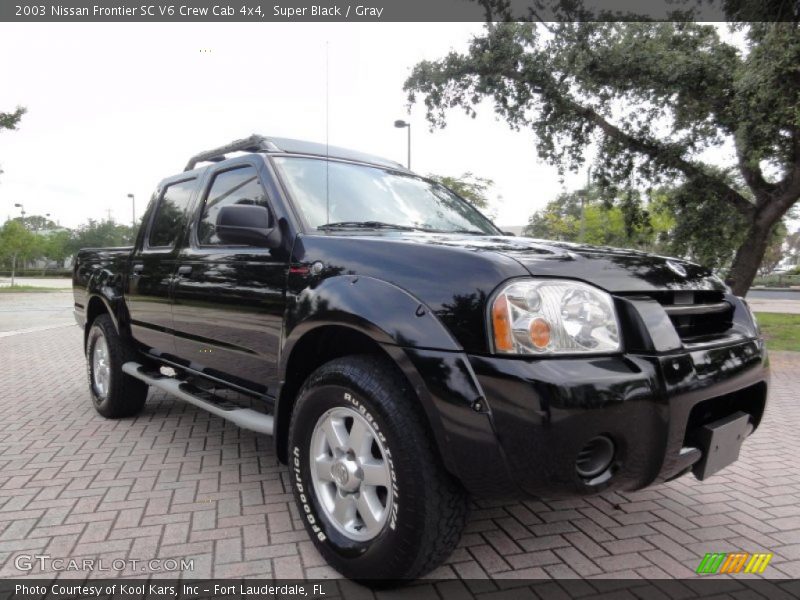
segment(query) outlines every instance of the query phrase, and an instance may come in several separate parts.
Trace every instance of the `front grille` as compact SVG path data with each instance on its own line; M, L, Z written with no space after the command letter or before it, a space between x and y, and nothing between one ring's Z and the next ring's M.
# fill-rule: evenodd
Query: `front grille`
M664 308L681 340L688 343L702 342L719 336L726 333L731 328L734 310L732 305L724 300L723 292L702 290L703 291L665 291L651 294Z

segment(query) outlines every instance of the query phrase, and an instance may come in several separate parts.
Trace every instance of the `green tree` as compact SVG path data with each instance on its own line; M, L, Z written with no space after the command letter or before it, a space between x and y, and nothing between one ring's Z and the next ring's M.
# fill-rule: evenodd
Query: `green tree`
M78 228L74 233L67 248L70 254L74 254L82 248L108 247L129 245L133 243L135 235L131 226L118 224L111 220L100 221L89 219L87 223Z
M490 200L488 195L494 184L493 180L477 176L470 172L465 172L460 177L444 176L432 174L427 175L429 178L445 186L466 200L476 208L483 210L488 209Z
M36 256L40 249L40 240L37 235L29 231L20 223L14 220L8 220L0 230L0 260L10 263L11 271L11 286L15 286L15 279L17 266Z
M787 253L791 259L791 262L795 265L800 264L800 228L794 232L787 235L786 241L787 247Z
M0 112L0 129L7 129L11 130L16 129L17 125L27 110L23 107L17 107L15 111L10 113Z
M785 224L781 222L774 228L772 236L761 263L759 267L759 275L764 276L773 272L778 266L785 256L784 245L788 233Z
M49 219L48 217L39 215L32 215L24 217L17 217L14 219L24 225L29 231L43 231L55 228L57 227L56 223Z
M740 213L730 210L727 203L708 191L704 186L689 181L679 186L662 190L663 201L675 219L675 225L668 234L670 254L689 257L695 261L715 269L729 269L737 250L742 244L747 232L747 221Z
M68 257L73 255L72 232L65 230L62 230L42 235L43 241L42 251L44 256L51 260L55 261L59 267L63 267L65 261Z
M631 211L625 211L619 206L603 201L598 189L592 188L561 194L544 209L533 214L523 233L533 237L599 245L655 250L659 249L673 223L660 198L653 199L645 206L638 206L635 219L630 220ZM633 200L627 201L642 204L638 194L633 194Z
M772 22L753 18L751 23L736 25L744 41L743 50L722 38L717 27L692 23L571 21L545 24L517 23L487 24L484 34L473 38L466 53L451 52L441 60L418 63L404 85L411 103L422 97L432 126L444 126L448 109L459 106L474 117L480 100L493 100L496 113L516 129L529 128L535 134L539 156L565 170L581 167L591 143L599 149L592 176L608 197L618 196L618 189L688 183L703 193L698 197L715 202L714 218L738 217L745 232L733 259L730 274L734 291L742 296L750 286L770 242L773 229L800 197L800 25L796 22ZM721 169L702 160L701 153L728 142L735 150L735 159Z
M19 122L26 111L26 109L22 107L17 107L15 111L11 112L0 112L0 130L6 129L9 130L15 130ZM0 167L0 174L4 173Z
M523 231L524 235L537 238L564 241L580 241L580 221L581 217L580 192L560 194L556 199L548 203L545 208L536 212L531 216L527 225Z

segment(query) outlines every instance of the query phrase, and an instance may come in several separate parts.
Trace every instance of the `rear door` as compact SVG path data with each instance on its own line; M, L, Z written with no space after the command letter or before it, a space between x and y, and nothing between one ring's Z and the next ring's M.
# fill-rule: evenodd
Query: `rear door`
M145 346L147 350L156 355L167 357L174 355L173 322L171 307L171 288L180 242L186 231L189 211L197 183L196 177L185 178L166 181L156 192L144 221L144 225L129 265L128 280L125 300L130 318L131 329L134 339Z
M264 394L272 394L276 385L277 362L285 302L285 290L289 256L284 248L273 249L245 246L224 245L215 234L216 217L221 206L237 204L258 204L268 208L272 226L277 221L274 206L267 189L276 194L277 188L264 186L269 177L263 162L256 158L245 157L216 168L206 180L190 234L190 244L180 253L176 274L173 309L176 351L182 363L209 376Z

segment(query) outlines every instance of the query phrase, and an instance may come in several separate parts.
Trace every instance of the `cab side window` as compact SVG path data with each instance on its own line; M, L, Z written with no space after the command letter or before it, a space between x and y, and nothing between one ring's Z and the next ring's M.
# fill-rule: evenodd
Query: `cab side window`
M181 233L186 220L186 214L195 186L195 180L188 180L169 185L164 190L158 203L149 234L148 243L149 247L173 247Z
M216 221L219 210L225 206L240 204L259 205L269 209L266 193L260 182L255 168L251 166L245 166L216 174L208 192L198 226L197 235L198 242L200 246L223 245L216 234ZM270 210L270 227L274 218Z

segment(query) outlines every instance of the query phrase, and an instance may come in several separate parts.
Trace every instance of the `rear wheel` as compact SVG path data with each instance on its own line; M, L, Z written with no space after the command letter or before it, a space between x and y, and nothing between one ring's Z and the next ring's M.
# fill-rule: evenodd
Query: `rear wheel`
M88 383L94 406L98 413L108 418L118 418L132 416L140 412L145 403L148 387L145 383L124 373L121 366L127 361L137 360L137 355L131 344L119 335L109 315L104 314L97 317L90 328L86 345Z
M375 583L417 578L438 566L455 548L467 518L467 497L457 481L445 470L423 419L421 409L404 379L388 362L369 356L354 356L337 359L324 365L312 374L299 392L290 427L290 465L295 496L306 526L316 546L332 566L349 578Z

